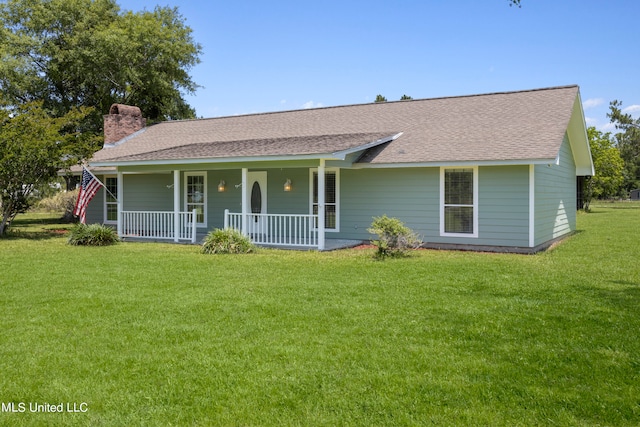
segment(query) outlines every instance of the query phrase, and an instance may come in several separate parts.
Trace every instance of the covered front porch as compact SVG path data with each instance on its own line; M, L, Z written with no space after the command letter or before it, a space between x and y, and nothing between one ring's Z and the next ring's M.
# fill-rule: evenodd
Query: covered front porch
M330 176L329 205L327 210L326 166L324 160L320 160L314 168L297 169L297 194L293 194L291 181L288 177L283 185L278 174L268 182L267 171L247 168L240 168L240 182L219 177L238 176L227 170L186 171L176 169L170 172L135 172L124 170L117 170L117 232L122 239L192 243L200 242L208 232L215 228L230 228L239 230L259 246L293 249L331 250L359 245L362 240L336 239L327 238L327 223L335 229L335 220L337 207L335 174ZM144 191L141 182L165 182L171 173L172 183L163 186L172 191L173 210L143 210L134 208L144 205L133 195ZM269 196L269 189L276 194ZM306 182L301 176L309 177ZM292 213L282 211L288 208ZM271 206L268 211L268 199ZM154 184L154 188L161 186Z

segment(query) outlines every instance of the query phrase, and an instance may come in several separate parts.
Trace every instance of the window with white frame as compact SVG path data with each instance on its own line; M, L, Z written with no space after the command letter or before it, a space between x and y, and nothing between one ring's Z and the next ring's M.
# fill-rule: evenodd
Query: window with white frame
M116 176L106 176L104 179L105 188L104 186L104 201L105 199L104 208L104 223L117 223L118 217L118 207L116 198L118 190L118 182Z
M478 171L477 167L471 167L469 168L441 168L440 175L440 235L464 237L478 237Z
M339 169L325 169L325 229L328 231L339 231ZM316 169L311 171L311 189L310 193L311 197L311 211L313 215L318 215L318 171Z
M196 223L200 226L206 226L206 216L207 194L206 172L197 172L193 173L185 173L185 202L184 204L187 212L191 212L194 208L196 211Z

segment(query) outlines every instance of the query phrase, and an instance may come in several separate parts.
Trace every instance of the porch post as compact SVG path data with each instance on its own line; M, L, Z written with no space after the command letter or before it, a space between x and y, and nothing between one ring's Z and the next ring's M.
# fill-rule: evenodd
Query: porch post
M180 170L173 170L173 183L174 205L174 242L179 242L179 236L180 220L179 216L180 208Z
M320 158L320 163L318 167L318 250L322 251L325 247L325 160Z
M119 169L117 172L117 235L121 238L123 234L123 193L124 195L123 186L123 174Z
M242 211L241 230L243 235L247 235L247 215L248 209L246 204L248 193L247 185L248 179L248 168L242 168L241 196L241 207L242 205L241 213Z

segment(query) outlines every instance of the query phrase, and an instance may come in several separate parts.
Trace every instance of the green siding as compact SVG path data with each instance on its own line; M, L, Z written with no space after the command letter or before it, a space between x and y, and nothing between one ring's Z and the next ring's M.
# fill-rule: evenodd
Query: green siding
M123 207L124 211L173 211L173 175L169 173L162 174L127 174L123 175L123 188L124 192Z
M224 228L224 210L228 209L232 212L241 212L241 197L242 191L239 185L242 181L241 170L208 170L207 173L207 229ZM181 211L184 207L184 172L181 177ZM225 192L218 192L218 185L221 180L225 180Z
M529 212L529 193L528 166L504 166L500 167L479 167L479 234L476 244L485 245L508 246L528 246Z
M340 233L327 234L330 237L367 240L373 237L366 230L371 224L373 217L384 215L396 217L425 238L437 233L438 223L438 168L399 168L397 169L343 169L340 173L341 192L340 197Z
M503 166L499 167L482 167L478 168L479 190L478 200L479 230L477 238L440 236L439 231L440 218L439 168L369 169L341 170L341 230L336 237L358 239L368 239L372 236L366 232L374 216L386 215L398 218L420 235L425 242L434 243L451 243L468 245L515 246L528 246L528 166Z
M309 214L310 209L309 200L309 168L301 169L264 169L267 173L268 200L267 211L270 214ZM287 179L291 179L292 187L290 192L284 192L284 184Z
M405 168L341 169L339 173L340 189L340 228L338 232L327 232L327 238L337 238L367 240L373 237L366 231L375 216L386 215L398 218L420 235L425 242L432 243L490 246L527 247L529 239L529 166L478 167L479 192L478 197L479 230L477 238L443 236L439 235L440 213L440 169L436 167ZM569 144L564 141L560 166L536 166L536 244L542 243L575 228L575 210L564 209L575 207L574 169ZM308 166L263 168L254 163L249 171L267 171L267 213L309 214L310 175ZM165 171L138 174L124 174L124 210L173 211L173 174ZM220 228L224 226L224 209L241 213L242 207L241 169L224 169L215 170L193 169L193 173L207 171L207 229ZM102 189L91 203L87 217L93 222L102 222L104 198ZM185 171L180 172L180 210L184 210L184 193ZM288 178L292 183L292 191L284 192L283 185ZM218 192L217 187L220 180L225 180L225 192Z
M569 142L566 135L561 147L559 165L554 164L548 165L536 165L534 174L535 178L535 222L534 245L539 245L572 232L576 229L576 183L575 164Z
M86 224L98 223L102 224L104 221L104 209L105 191L102 187L96 194L89 204L86 211ZM97 178L104 182L105 178L104 176L99 176L98 174Z

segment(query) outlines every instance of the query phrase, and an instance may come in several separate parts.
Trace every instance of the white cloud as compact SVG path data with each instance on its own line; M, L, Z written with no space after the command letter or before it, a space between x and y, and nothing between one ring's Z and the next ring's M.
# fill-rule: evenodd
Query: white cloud
M321 103L317 103L313 101L309 101L305 103L302 106L303 109L319 108L323 107L323 104Z
M631 114L640 112L640 105L634 104L635 105L631 105L623 109L622 112L627 113L631 113Z
M594 118L585 116L585 122L587 126L597 126L598 122L598 120Z
M281 105L283 105L287 103L287 100L286 99L282 99L280 102Z
M590 98L592 99L588 99L583 102L583 107L585 110L587 109L596 107L602 104L605 101L601 98Z

